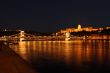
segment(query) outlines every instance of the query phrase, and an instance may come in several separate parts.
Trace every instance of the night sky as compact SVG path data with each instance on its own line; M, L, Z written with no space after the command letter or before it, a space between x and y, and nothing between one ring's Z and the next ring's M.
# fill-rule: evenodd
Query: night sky
M40 32L54 32L60 29L61 28L71 27L75 27L78 25L76 24L80 24L84 27L91 26L98 27L109 26L110 24L110 2L105 0L104 1L94 0L95 1L91 0L71 0L2 0L0 3L0 29L5 29L3 28L12 29L17 29L32 30Z

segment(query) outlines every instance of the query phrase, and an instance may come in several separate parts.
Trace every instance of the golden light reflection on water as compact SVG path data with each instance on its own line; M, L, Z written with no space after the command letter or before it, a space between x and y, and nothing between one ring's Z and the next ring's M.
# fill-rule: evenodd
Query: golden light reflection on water
M90 62L94 60L99 63L103 63L103 62L105 58L109 61L110 61L110 41L108 40L90 40L86 41L82 40L77 40L73 41L23 41L19 42L19 45L13 45L9 46L11 47L23 57L24 59L29 60L31 59L29 58L34 58L41 57L41 56L45 58L53 58L57 60L63 61L68 64L73 64L73 62L78 65L80 65L84 62Z
M19 55L22 55L24 59L25 58L27 57L26 53L27 54L26 48L28 48L26 42L21 42L21 40L18 46L20 48L16 48L19 49L15 51L17 51L21 54Z

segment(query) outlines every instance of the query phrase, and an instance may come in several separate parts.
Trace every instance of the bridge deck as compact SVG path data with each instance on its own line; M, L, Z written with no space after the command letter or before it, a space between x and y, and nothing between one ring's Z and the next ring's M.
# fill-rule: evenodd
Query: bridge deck
M25 62L23 61L25 60L23 60L14 52L10 49L8 48L10 47L5 46L1 41L0 44L0 73L39 73L35 71Z

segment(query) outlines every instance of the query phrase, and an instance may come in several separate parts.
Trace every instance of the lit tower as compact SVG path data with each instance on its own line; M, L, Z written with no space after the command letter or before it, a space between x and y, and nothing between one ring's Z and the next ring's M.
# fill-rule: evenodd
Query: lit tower
M20 41L24 40L24 31L20 31Z
M81 25L79 24L77 29L80 30L81 29Z
M70 39L70 34L71 33L67 32L65 34L65 41L71 40Z
M20 37L24 37L24 31L20 31Z

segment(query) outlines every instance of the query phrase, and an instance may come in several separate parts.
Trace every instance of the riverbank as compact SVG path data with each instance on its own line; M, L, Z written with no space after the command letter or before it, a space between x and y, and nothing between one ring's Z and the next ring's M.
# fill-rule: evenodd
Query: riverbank
M37 72L26 63L13 51L7 46L3 44L4 43L0 41L0 73L39 73Z

